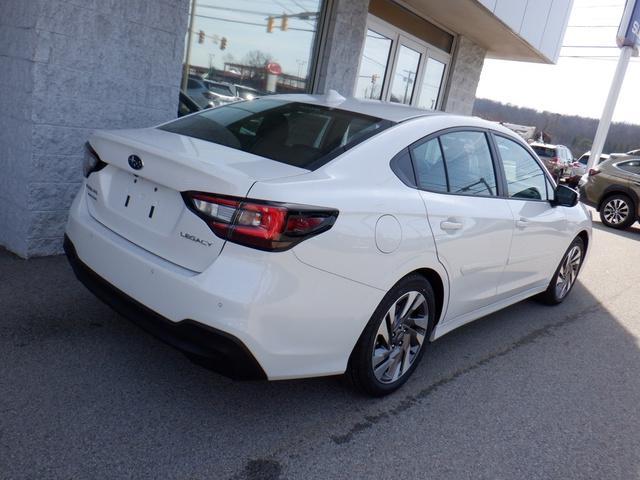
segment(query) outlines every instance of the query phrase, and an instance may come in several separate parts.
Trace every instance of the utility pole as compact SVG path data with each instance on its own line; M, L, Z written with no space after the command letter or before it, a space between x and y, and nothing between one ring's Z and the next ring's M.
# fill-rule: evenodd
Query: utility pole
M598 163L604 147L611 123L613 114L615 109L630 60L633 55L637 56L640 42L640 1L636 0L627 0L617 37L617 44L621 49L619 58L615 73L592 146L587 166L587 172Z
M192 43L193 27L195 14L196 0L191 1L190 15L188 27L187 43L185 59L183 68L183 72L181 86L182 90L186 91L187 87L190 65L191 47Z

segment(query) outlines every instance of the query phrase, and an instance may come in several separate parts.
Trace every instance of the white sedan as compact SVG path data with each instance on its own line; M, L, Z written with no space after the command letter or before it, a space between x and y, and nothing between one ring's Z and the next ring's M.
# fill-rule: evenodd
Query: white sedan
M284 379L347 373L357 386L371 395L384 395L400 387L417 367L430 342L471 321L534 295L550 305L562 302L572 290L591 241L591 220L574 190L555 184L534 152L510 130L486 121L371 101L345 99L333 92L325 96L276 95L199 112L154 128L96 132L88 142L84 181L71 209L64 248L77 276L88 288L122 314L202 364L235 378Z

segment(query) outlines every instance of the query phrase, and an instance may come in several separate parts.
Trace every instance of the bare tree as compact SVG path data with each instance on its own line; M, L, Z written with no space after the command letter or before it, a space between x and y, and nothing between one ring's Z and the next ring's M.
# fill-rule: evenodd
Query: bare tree
M252 50L246 54L243 58L243 64L254 67L262 67L274 60L271 54L264 52L260 50Z

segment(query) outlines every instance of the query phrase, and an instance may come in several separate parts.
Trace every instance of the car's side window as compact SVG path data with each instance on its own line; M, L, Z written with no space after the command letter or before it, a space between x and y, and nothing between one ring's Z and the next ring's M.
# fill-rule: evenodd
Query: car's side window
M437 138L423 143L412 149L412 153L417 179L416 179L418 187L422 189L438 192L448 192L448 185L445 167L440 144Z
M485 133L477 131L461 131L444 134L440 136L440 142L446 166L450 193L483 196L497 196L497 183L491 153Z
M529 153L525 148L514 141L501 136L495 135L496 142L504 168L507 185L507 193L510 198L514 198L526 200L548 200L546 177L541 167Z
M629 161L624 163L618 164L618 168L619 168L625 171L633 174L640 175L640 161L635 160L633 161Z

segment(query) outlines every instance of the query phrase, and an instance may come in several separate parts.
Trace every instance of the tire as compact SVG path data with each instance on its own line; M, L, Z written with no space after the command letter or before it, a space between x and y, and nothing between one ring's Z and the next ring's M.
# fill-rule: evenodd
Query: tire
M350 357L347 374L356 388L369 395L379 397L392 393L406 382L418 365L429 343L429 337L435 321L435 295L429 282L420 275L412 274L399 281L384 297L370 319L359 339Z
M602 203L599 211L601 222L608 227L616 229L625 229L631 226L636 221L636 215L635 204L631 198L623 194L617 194L606 198Z
M557 305L563 302L573 288L583 263L585 254L585 247L584 242L581 237L576 237L565 253L550 282L546 291L536 297L540 302L549 305ZM569 275L567 278L567 272L570 267Z

